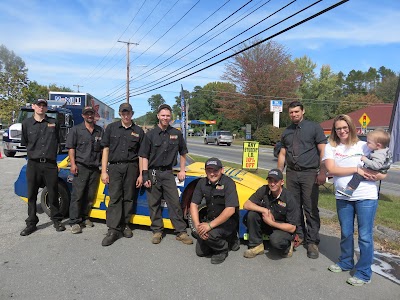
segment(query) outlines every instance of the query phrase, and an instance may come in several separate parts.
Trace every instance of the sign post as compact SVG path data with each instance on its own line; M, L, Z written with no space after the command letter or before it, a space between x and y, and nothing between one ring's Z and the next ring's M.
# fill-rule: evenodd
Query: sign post
M259 142L251 141L245 141L243 144L243 148L242 167L244 169L253 170L257 170L258 168L258 164L259 146Z
M273 112L273 126L279 128L279 113L283 111L283 101L281 100L271 100L270 103L270 111Z

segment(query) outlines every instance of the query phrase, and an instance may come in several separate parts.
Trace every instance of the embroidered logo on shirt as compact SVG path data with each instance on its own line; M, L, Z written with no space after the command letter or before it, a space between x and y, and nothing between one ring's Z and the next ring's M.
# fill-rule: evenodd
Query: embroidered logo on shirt
M286 203L279 200L278 201L278 205L283 206L281 207L286 207Z
M178 139L178 135L170 135L170 139L173 140L174 140Z
M135 137L139 137L139 134L134 132L132 132L131 135Z
M218 190L223 190L224 189L224 185L217 185L216 188Z
M55 127L57 125L53 123L49 123L48 126L49 127Z

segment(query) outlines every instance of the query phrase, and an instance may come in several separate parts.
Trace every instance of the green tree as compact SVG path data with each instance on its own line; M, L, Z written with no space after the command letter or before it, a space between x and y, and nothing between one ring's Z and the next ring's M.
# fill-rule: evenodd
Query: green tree
M286 49L281 44L271 41L258 45L248 50L237 55L227 64L222 78L229 81L237 86L240 92L226 97L224 101L220 101L220 110L224 113L227 118L239 120L243 123L251 123L253 128L257 129L265 123L272 123L272 115L269 110L270 106L270 100L284 98L294 98L299 85L298 76L296 72L296 67ZM249 46L245 44L239 48L239 50ZM257 43L255 39L252 43Z
M301 98L310 98L311 96L311 85L314 80L315 80L316 76L314 70L316 68L316 64L308 57L306 55L302 57L294 59L294 63L296 67L296 71L298 75L299 84L298 95Z
M343 98L342 98L337 109L336 114L336 115L341 114L347 114L354 111L370 105L371 105L383 102L375 95L373 94L362 95L364 94L350 94Z
M396 94L397 86L399 82L399 76L393 75L392 76L388 76L383 79L382 82L378 83L377 86L376 91L376 95L386 103L394 103Z
M172 108L174 119L181 119L181 97L180 93L178 97L177 95L175 98L176 103L172 106ZM185 90L183 90L184 99L186 103L187 106L190 101L191 95L189 91Z
M3 44L0 47L0 118L3 123L11 123L12 115L12 111L17 111L20 106L24 104L26 101L23 97L24 91L28 85L27 69L23 60L12 51L8 50Z
M27 89L24 89L24 93L23 98L27 101L25 102L33 103L36 99L40 99L40 98L44 99L48 99L48 96L49 92L47 87L39 84L35 81L30 81L28 86Z
M161 94L155 94L157 95L153 95L148 99L148 103L151 108L151 112L149 113L148 114L148 120L149 124L154 125L158 124L157 113L158 108L161 104L165 104L165 101Z

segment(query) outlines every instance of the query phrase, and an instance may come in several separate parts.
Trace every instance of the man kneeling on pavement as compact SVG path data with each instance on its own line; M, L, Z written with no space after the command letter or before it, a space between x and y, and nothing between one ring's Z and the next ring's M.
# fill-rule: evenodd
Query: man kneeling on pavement
M294 243L294 237L296 228L300 223L300 212L298 202L296 202L292 193L283 187L284 183L282 172L278 169L271 169L267 175L268 184L261 187L245 202L243 208L249 211L247 218L247 225L249 236L249 249L244 252L244 257L249 258L253 258L260 254L264 254L263 233L269 235L270 246L279 250L282 257L291 257L293 253Z
M211 264L217 264L222 263L228 255L229 250L237 251L240 247L240 243L237 232L239 216L238 211L239 205L238 196L235 183L232 179L223 174L223 167L221 161L216 158L209 158L205 164L206 178L200 179L196 186L190 207L190 211L194 226L198 235L196 246L196 254L201 257L207 256L211 255ZM207 221L200 223L198 208L203 198L205 198L207 207Z

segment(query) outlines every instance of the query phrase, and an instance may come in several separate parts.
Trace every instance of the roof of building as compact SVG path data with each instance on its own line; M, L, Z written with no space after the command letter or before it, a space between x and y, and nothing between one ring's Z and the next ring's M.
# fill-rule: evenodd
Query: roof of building
M360 117L361 119L364 113L369 117L370 121L367 127L372 129L379 127L388 128L389 126L393 108L393 104L375 104L355 111L347 114L351 117L355 124L357 128L361 128L361 124L359 123ZM321 127L326 131L330 131L333 123L333 119L331 119L320 123Z

